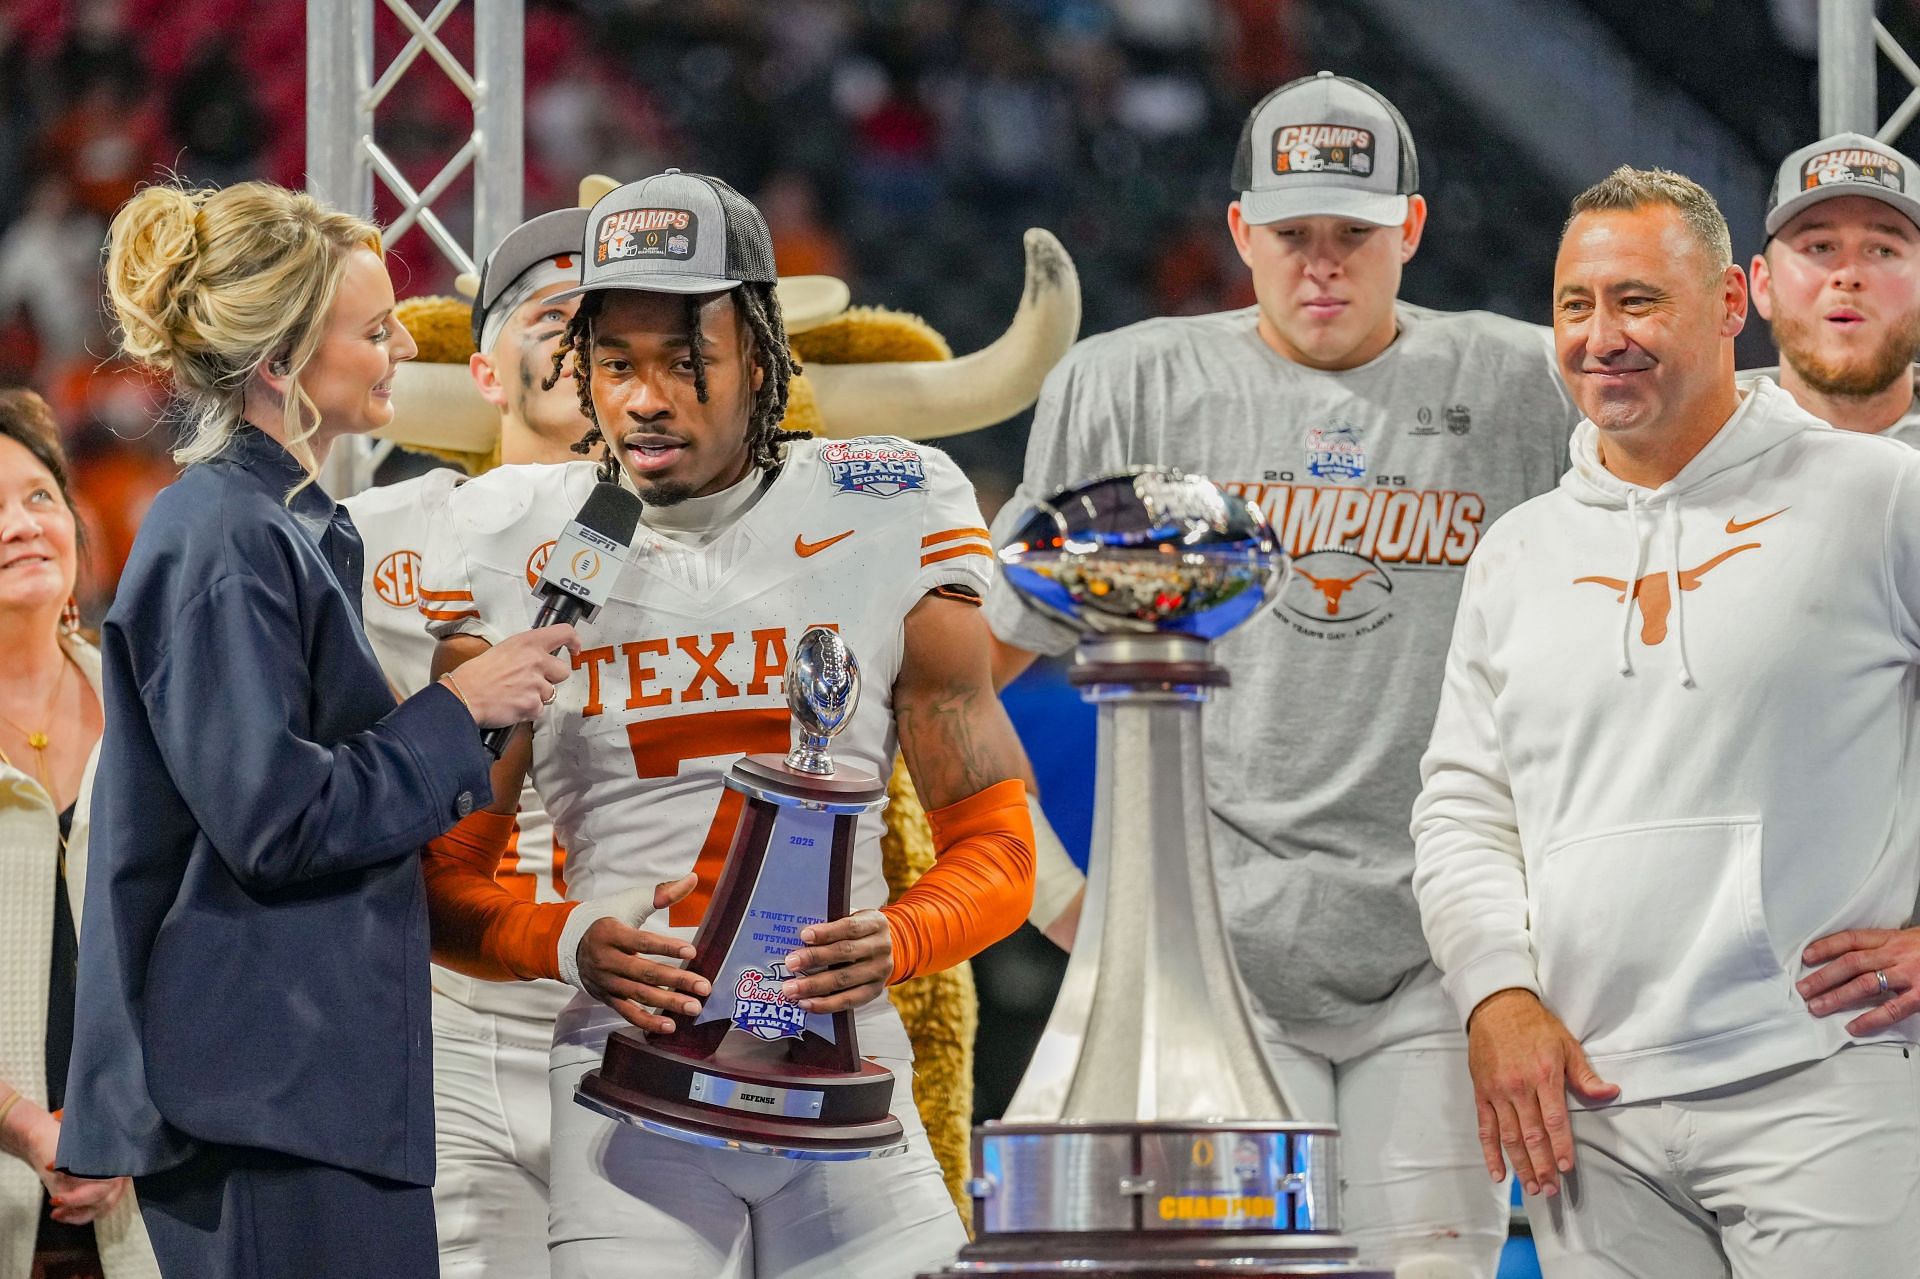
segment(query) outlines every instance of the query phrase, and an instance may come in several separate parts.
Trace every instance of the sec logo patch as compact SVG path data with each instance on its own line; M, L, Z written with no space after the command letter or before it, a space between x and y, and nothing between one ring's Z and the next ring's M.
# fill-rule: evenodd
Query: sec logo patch
M528 559L526 566L526 577L530 588L537 588L541 573L543 572L557 543L557 540L549 540L534 549Z
M419 601L420 555L412 550L403 549L394 551L382 559L374 570L373 581L376 594L386 605L401 609L413 609Z

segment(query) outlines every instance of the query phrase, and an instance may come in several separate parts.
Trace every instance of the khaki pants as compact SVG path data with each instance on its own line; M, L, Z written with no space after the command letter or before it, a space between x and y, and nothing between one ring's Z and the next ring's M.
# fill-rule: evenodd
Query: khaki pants
M1572 1113L1577 1165L1560 1197L1527 1199L1545 1279L1805 1279L1838 1275L1851 1279L1912 1279L1920 1270L1920 1051L1893 1044L1852 1045L1827 1058L1705 1093Z

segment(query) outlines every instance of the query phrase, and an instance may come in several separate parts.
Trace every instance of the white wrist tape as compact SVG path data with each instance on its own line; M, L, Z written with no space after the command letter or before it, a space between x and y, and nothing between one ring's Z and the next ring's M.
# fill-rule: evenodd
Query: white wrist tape
M642 927L653 911L654 889L637 887L582 902L570 913L557 943L557 964L561 980L577 989L582 989L577 950L588 929L600 919L615 918L636 928Z

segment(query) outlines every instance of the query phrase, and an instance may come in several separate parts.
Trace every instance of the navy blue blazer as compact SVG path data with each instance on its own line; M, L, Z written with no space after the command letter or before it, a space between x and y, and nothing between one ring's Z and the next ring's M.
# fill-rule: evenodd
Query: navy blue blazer
M285 500L304 473L282 445L245 426L218 458L191 467L156 499L141 528L102 631L104 735L95 786L73 1049L58 1162L72 1173L93 1176L153 1174L187 1160L202 1142L258 1147L414 1184L431 1184L434 1169L428 927L418 849L490 797L488 758L469 712L437 683L398 705L366 639L360 614L362 547L348 514L316 486Z

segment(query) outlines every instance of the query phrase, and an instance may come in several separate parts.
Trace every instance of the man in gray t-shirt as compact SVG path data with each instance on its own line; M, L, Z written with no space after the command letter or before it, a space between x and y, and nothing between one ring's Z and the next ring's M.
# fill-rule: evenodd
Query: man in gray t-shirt
M1262 507L1293 566L1278 600L1218 646L1234 682L1205 711L1206 771L1222 903L1271 1062L1306 1119L1340 1122L1345 1223L1366 1261L1387 1266L1441 1256L1491 1279L1507 1227L1503 1189L1489 1182L1475 1132L1463 1029L1439 988L1410 888L1409 816L1434 711L1465 562L1494 518L1558 482L1576 412L1556 373L1548 330L1486 313L1445 314L1396 301L1402 267L1417 247L1426 217L1412 143L1396 110L1367 86L1322 72L1278 89L1253 110L1239 146L1229 224L1260 303L1243 311L1145 322L1081 342L1050 375L1037 405L1021 488L995 523L1002 541L1037 497L1132 465L1166 464L1207 475ZM1006 675L1036 653L1065 653L1075 637L998 583L987 604Z
M1920 169L1904 154L1864 134L1838 133L1793 153L1780 164L1770 193L1765 246L1750 264L1754 307L1769 323L1783 366L1758 372L1775 378L1807 411L1841 429L1883 434L1920 447L1920 388L1914 362L1920 355Z

